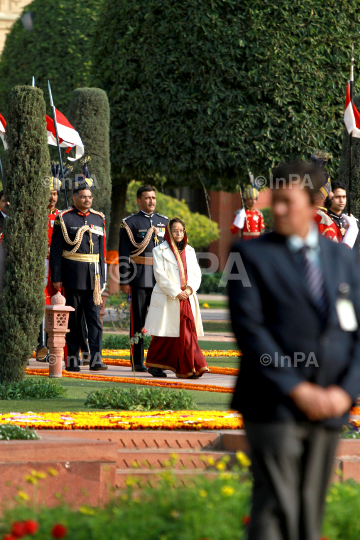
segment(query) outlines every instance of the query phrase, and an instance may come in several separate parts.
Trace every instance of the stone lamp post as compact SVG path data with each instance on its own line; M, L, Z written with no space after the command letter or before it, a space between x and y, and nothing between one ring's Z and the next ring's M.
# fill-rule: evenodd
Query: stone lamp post
M51 299L51 306L45 306L46 316L46 326L45 330L48 335L47 345L50 351L49 358L49 378L62 378L62 355L65 344L65 335L69 332L68 325L69 313L76 310L72 307L65 305L66 301L59 291Z

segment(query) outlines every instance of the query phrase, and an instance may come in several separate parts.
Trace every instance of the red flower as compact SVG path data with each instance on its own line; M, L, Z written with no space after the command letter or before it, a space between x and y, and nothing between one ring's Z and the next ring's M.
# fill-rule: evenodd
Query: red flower
M24 522L14 522L12 525L11 531L14 536L18 538L21 538L27 534L26 527Z
M67 534L67 530L65 526L61 524L57 524L53 526L52 531L52 536L55 538L60 539L66 536Z
M251 519L250 516L243 516L242 519L243 524L246 526L250 525L249 524Z
M4 535L3 534L2 540L16 540L16 537L9 533Z
M38 523L34 520L27 520L25 523L26 532L28 535L32 535L36 533L39 527Z
M141 330L141 333L146 334L147 332L147 331L144 326Z

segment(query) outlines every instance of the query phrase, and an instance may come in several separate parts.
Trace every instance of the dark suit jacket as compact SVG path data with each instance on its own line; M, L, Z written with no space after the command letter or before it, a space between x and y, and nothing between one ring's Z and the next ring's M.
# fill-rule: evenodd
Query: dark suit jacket
M238 379L232 404L233 408L241 412L249 421L258 422L295 420L306 421L306 417L298 410L289 396L292 389L301 381L310 381L325 387L332 384L340 385L352 398L354 405L360 389L360 331L346 332L340 328L335 306L340 283L347 283L350 287L349 297L354 304L358 321L360 321L360 286L359 269L354 259L352 251L346 247L330 241L323 237L319 237L320 255L326 289L330 305L327 320L322 319L310 294L293 255L287 245L284 237L271 232L258 239L233 245L232 256L238 259L241 280L229 279L229 300L233 329L242 353L240 374ZM321 424L334 428L340 427L349 419L347 414L341 418L326 420ZM271 364L266 366L259 361L263 354L271 356ZM280 356L289 356L291 360L280 361ZM252 286L246 288L246 274ZM234 268L230 278L237 277Z

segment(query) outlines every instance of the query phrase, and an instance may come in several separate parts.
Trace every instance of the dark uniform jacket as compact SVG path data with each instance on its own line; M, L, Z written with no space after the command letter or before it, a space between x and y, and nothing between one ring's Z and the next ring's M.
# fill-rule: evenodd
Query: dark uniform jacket
M355 405L360 390L360 330L348 332L341 329L335 306L341 282L349 285L349 299L353 302L358 322L360 321L360 285L359 270L352 253L346 246L330 241L319 235L320 260L323 272L325 289L329 304L326 320L321 316L299 267L284 238L274 232L248 242L236 244L232 249L233 256L238 258L239 274L234 269L229 281L229 301L233 329L242 352L241 367L231 407L241 412L247 420L254 422L289 421L308 421L289 396L292 389L301 382L308 381L326 387L333 384L341 386L351 397ZM347 423L349 414L330 419L318 423L330 428L338 428ZM281 361L280 356L289 356L290 360ZM240 275L240 279L230 279ZM294 361L295 355L300 361Z
M121 285L129 284L132 286L144 288L148 287L153 288L155 284L155 279L152 265L135 264L129 261L129 257L136 249L130 241L127 231L122 226L120 229L119 252L119 272ZM164 241L165 229L168 222L168 217L155 213L149 215L142 211L123 219L132 231L136 243L140 244L144 238L149 228L153 225L159 229L158 239L158 243L155 243L155 235L153 234L148 245L145 249L139 256L142 257L152 257L152 249Z
M50 260L51 278L52 282L62 282L64 287L81 290L94 290L95 264L87 262L70 260L62 257L63 250L70 251L75 247L70 245L64 239L60 223L59 214L55 220L50 251ZM64 220L70 240L73 241L79 228L85 225L89 225L92 229L93 254L99 254L99 263L100 285L102 289L105 282L105 223L104 214L91 210L84 214L73 207L71 209L63 211L61 214ZM85 232L77 254L90 254L90 237L88 232Z

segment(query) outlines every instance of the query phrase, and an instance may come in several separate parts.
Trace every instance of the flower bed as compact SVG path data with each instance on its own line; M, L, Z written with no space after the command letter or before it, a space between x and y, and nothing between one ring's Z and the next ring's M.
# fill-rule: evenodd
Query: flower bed
M228 357L230 358L242 356L241 351L235 350L202 350L203 355L206 357ZM130 356L130 352L129 349L103 349L102 352L103 355L112 356ZM146 357L148 351L145 349L144 353Z
M143 378L110 376L70 372L64 370L61 375L66 378L71 378L93 380L108 382L133 384L166 388L179 389L225 393L233 393L235 389L216 385L188 383L173 381L165 381L142 379ZM26 374L36 376L42 376L47 377L50 372L46 369L34 369L26 368Z
M10 424L37 429L85 429L110 429L125 430L148 429L173 430L223 430L243 429L242 415L233 411L160 411L140 412L136 411L96 412L56 413L14 413L0 414L0 424Z

